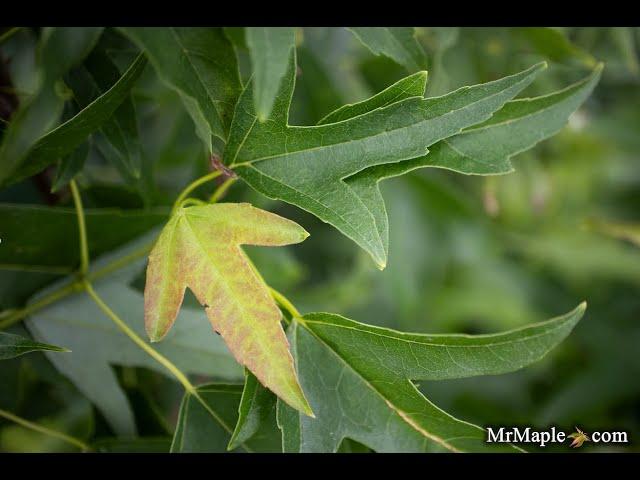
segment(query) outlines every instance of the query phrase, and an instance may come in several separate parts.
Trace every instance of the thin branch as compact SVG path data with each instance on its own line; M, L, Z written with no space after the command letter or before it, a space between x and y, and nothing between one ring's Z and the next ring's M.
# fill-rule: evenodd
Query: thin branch
M23 27L12 27L0 35L0 44L1 44L20 30Z
M214 192L209 199L209 203L215 203L220 200L221 197L226 193L229 188L236 180L236 178L229 178L223 182Z
M190 193L201 185L212 180L216 178L222 174L222 171L216 170L195 180L184 189L178 197L175 202L172 210L173 214L180 206L183 200L187 198Z
M278 303L286 310L290 313L292 317L298 319L302 319L302 315L300 313L296 308L291 301L290 301L282 294L270 286L269 288L271 295L274 299Z
M76 210L78 222L79 235L80 249L81 263L79 272L81 277L84 278L88 272L89 266L89 260L87 236L86 230L85 217L81 197L74 178L70 182L70 186Z
M183 372L168 359L158 352L146 342L125 323L102 299L93 288L89 282L85 281L84 288L88 294L102 311L114 322L119 329L148 354L167 369L183 386L187 392L197 397L197 393L195 387L191 383Z
M0 409L0 417L3 417L24 427L49 436L54 437L79 448L83 451L90 451L91 449L90 445L77 438L30 421L15 415L7 411Z

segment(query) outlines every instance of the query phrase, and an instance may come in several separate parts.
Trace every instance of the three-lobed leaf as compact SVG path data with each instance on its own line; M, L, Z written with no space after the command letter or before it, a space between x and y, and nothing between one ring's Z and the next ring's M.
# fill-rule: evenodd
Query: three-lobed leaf
M585 311L585 304L562 316L537 324L494 335L434 335L405 333L359 323L334 314L322 313L308 314L292 323L289 333L301 384L316 415L315 419L303 417L282 403L278 404L278 424L282 430L284 452L336 452L344 438L350 438L381 452L431 451L436 450L463 451L518 451L513 445L485 444L486 435L482 428L455 418L432 403L419 391L411 380L442 380L482 375L494 375L515 371L541 359L570 333Z
M167 370L132 341L106 316L86 293L80 292L62 299L30 316L25 323L36 341L65 345L73 352L63 355L47 355L54 366L72 382L98 408L114 431L120 436L133 436L137 430L131 406L114 373L113 365L148 368L173 378ZM180 369L186 373L205 375L227 380L240 380L243 374L221 338L211 334L201 309L182 308L177 325L155 349L168 358ZM143 316L144 294L132 285L143 270L145 261L137 254L138 260L132 260L132 255L148 249L157 232L150 233L93 262L90 276L117 262L125 267L96 277L92 282L97 293L124 322L138 335L144 335ZM66 278L34 296L33 301L37 301L53 289L69 283Z
M281 325L282 315L263 280L249 262L239 245L283 246L303 241L309 234L296 223L247 204L233 204L229 203L180 208L168 222L149 256L145 292L145 326L151 341L160 341L174 324L187 286L203 306L215 331L220 334L239 363L251 370L262 383L295 408L307 414L312 413L298 383L286 337Z
M473 125L487 120L530 83L544 65L537 65L515 75L484 84L463 88L441 97L424 99L420 94L389 104L382 102L380 107L341 121L309 127L288 126L288 113L295 82L295 55L292 54L287 72L269 120L263 123L258 121L253 104L253 89L248 85L240 96L223 160L255 189L269 197L286 201L302 208L331 224L369 253L379 267L384 269L387 257L385 244L376 224L376 219L360 194L351 189L345 179L369 167L400 162L424 156L430 146ZM410 79L419 83L425 80L423 73ZM336 118L350 113L343 110ZM353 113L361 107L352 108Z

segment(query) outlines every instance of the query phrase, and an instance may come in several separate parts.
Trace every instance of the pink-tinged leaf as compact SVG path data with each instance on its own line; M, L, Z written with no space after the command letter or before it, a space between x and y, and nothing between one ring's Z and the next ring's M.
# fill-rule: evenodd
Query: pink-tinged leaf
M294 222L244 203L238 204L225 203L184 208L180 209L166 225L149 257L145 290L145 326L151 341L159 341L166 335L175 320L183 300L185 289L189 288L205 308L206 313L215 331L221 335L239 363L246 366L264 385L293 407L309 415L313 415L298 382L288 342L281 325L282 315L264 282L251 266L240 245L280 246L302 242L309 234Z

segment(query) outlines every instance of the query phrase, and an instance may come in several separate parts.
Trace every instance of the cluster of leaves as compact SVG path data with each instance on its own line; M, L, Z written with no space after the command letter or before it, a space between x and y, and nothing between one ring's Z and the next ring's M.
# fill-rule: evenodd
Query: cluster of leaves
M584 313L584 303L563 316L531 325L542 313L523 310L511 278L519 275L492 250L476 252L485 262L468 268L454 287L439 275L438 256L467 251L461 238L492 238L481 213L449 181L483 185L487 211L496 200L494 176L512 172L511 158L559 132L595 89L603 66L553 28L504 30L523 65L482 61L474 45L491 47L493 39L477 42L480 32L451 29L374 28L334 29L253 28L55 29L14 31L2 44L13 109L7 117L0 149L0 179L7 202L0 207L3 323L22 317L34 341L62 345L72 353L47 352L47 358L74 386L50 375L89 415L91 447L99 450L246 451L518 451L516 446L486 444L482 428L452 416L428 400L415 382L422 379L439 396L436 381L500 374L518 370L541 359L568 335ZM504 329L507 319L518 321L502 334L411 334L361 323L333 313L300 314L278 290L295 288L303 310L361 311L353 317L410 330L423 330L425 287L440 288L436 305L445 321L469 314L488 318ZM170 412L180 392L176 384L147 370L175 374L129 339L145 329L156 350L178 370L214 381L186 391L179 412ZM83 212L90 257L101 257L82 272L82 241L77 241L76 213L68 207L68 182L80 183L89 208ZM313 235L292 254L290 249L242 249L240 245L281 246L301 242L309 235L297 223L246 203L217 202L232 183L232 196L300 220ZM195 177L194 189L208 180L223 179L208 202L189 197L190 187L169 207L179 188ZM530 254L553 255L554 239L531 246L523 232L509 231L507 240ZM351 242L342 242L336 232L355 243L366 256L334 279L324 279L327 265L340 265L344 256L361 258ZM468 55L494 71L453 73L448 58ZM344 58L361 57L343 72L331 67L339 63L328 54L337 40ZM13 336L6 341L14 350L52 348ZM592 224L619 237L632 238L625 227L602 221ZM404 184L388 190L386 206L379 182L393 176ZM553 81L534 81L546 65L538 60L551 61ZM312 274L305 286L299 257L306 257ZM384 308L367 296L378 281ZM54 206L24 205L40 195ZM438 167L440 175L424 177L422 167ZM8 399L19 378L6 382ZM111 323L105 311L122 320L125 326ZM54 52L65 52L66 63L56 62ZM85 399L97 408L95 421ZM2 364L18 368L17 358ZM639 278L630 264L628 277ZM481 424L489 419L470 413ZM176 428L168 419L177 413ZM515 99L525 90L532 96ZM433 278L423 282L423 270Z

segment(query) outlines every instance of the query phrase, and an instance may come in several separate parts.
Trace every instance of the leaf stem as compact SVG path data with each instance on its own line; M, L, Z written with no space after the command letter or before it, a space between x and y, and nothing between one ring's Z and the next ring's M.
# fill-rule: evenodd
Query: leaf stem
M82 278L86 277L89 267L89 260L87 236L84 212L81 197L76 183L73 178L70 182L70 187L72 194L77 215L78 222L80 249L81 262L80 266L79 273Z
M83 289L81 282L74 282L63 286L51 292L37 301L27 305L23 308L12 312L0 321L0 330L3 330L20 321L30 314L34 313L51 304ZM101 278L110 273L126 266L132 261L144 256L152 249L155 242L155 240L141 247L137 250L106 265L102 268L92 273L88 272L85 276L87 280L92 281ZM212 174L202 177L189 185L176 201L175 205L178 205L185 200L185 196L200 185L218 176L213 174L220 172L212 172ZM212 196L217 202L224 192L220 192L221 189L228 189L231 183L230 179L221 185ZM84 237L86 242L86 231L84 215L78 217L79 229L85 229L85 234L80 236L82 242ZM83 227L80 227L80 222L82 222ZM79 194L77 199L81 200ZM75 209L78 211L77 204Z
M167 369L182 385L187 393L195 398L216 421L226 430L232 433L228 426L223 420L206 402L201 396L195 387L181 370L167 358L161 354L148 344L123 321L102 299L93 288L89 281L84 281L84 288L88 294L105 314L117 325L120 330L155 360ZM246 445L242 445L247 449Z
M50 304L59 300L78 290L78 286L76 282L68 284L52 292L48 295L36 301L25 306L24 308L17 310L10 314L0 321L0 330L5 329L18 322L27 316L42 309Z
M84 281L84 288L88 294L102 311L117 325L119 329L148 354L175 376L177 380L181 383L187 392L197 397L196 390L184 373L169 360L149 345L122 320L102 299L93 288L89 281Z
M236 178L229 178L217 188L211 196L208 203L215 203L226 193L229 188L236 180Z
M13 414L10 412L0 409L0 417L4 417L6 419L14 422L24 427L49 436L54 437L73 445L79 448L83 451L90 451L91 449L90 445L77 438L30 421Z
M302 319L302 315L300 313L296 308L291 301L290 301L282 294L273 288L269 287L270 292L275 301L280 304L285 310L290 313L292 317L298 319Z
M187 198L190 193L201 185L216 178L222 174L222 171L216 170L212 172L197 179L187 186L180 194L174 203L172 211L173 214L180 206L182 201Z

